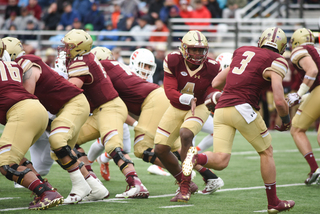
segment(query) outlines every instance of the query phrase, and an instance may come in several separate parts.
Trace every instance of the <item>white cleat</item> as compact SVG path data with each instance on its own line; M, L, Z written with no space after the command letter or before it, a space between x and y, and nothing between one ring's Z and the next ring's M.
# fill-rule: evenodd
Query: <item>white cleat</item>
M86 180L90 187L91 187L92 191L89 195L83 198L84 201L95 201L105 199L109 197L109 192L105 186L100 182L96 179L91 176Z
M134 180L135 186L127 186L127 190L124 192L115 196L117 198L148 198L149 194L149 193L146 187L142 184L140 179L138 177L134 177Z
M193 169L191 175L191 180L192 180L196 177L196 173Z
M218 190L219 189L221 189L224 185L224 184L223 180L219 177L216 179L209 179L206 181L206 185L205 189L201 191L199 189L198 193L201 194L211 194Z
M91 189L89 185L84 178L80 171L81 170L76 170L76 171L69 173L72 184L72 188L67 198L65 198L63 203L66 204L75 204L81 201L82 201L83 198L91 193Z
M164 170L162 167L155 165L150 165L147 170L150 174L152 174L164 176L170 176L171 174L165 171Z
M25 187L15 182L14 183L14 188L25 188Z
M194 147L190 147L187 153L187 155L184 161L183 162L182 167L182 171L184 175L184 176L188 176L192 173L194 165L196 164L195 162L195 158L194 158L198 153L196 148Z

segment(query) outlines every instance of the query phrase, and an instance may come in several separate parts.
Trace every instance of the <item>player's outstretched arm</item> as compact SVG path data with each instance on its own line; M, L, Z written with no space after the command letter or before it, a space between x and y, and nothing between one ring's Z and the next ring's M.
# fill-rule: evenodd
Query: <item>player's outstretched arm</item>
M226 83L226 78L228 73L230 69L230 67L227 67L227 68L223 70L213 79L212 83L212 87L217 89L222 90L224 86Z

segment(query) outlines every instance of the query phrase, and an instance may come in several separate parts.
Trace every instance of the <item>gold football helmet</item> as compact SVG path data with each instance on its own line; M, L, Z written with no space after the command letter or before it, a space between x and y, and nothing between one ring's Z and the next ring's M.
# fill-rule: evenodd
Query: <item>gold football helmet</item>
M25 52L23 49L23 47L21 41L19 39L12 37L6 37L2 39L2 40L6 47L6 50L9 54L12 61L13 61L18 57L22 56Z
M89 52L91 50L93 41L90 35L85 31L81 29L71 29L73 30L69 31L61 41L65 44L64 50L66 53L67 58L71 58L72 59L78 56L80 56L84 54Z
M0 41L0 58L2 58L4 53L4 51L6 48L5 44L3 42L1 38Z
M298 46L303 45L314 45L315 41L315 38L311 30L304 28L299 28L301 29L297 29L293 34L290 40L290 44L292 49L293 49Z
M286 48L287 44L287 38L283 30L277 27L273 27L265 30L261 35L259 39L258 46L258 47L262 48L263 46L267 46L273 48L278 51L278 53L282 55L284 52Z
M92 53L97 57L99 61L108 59L109 60L113 60L114 58L112 53L108 48L104 47L96 47L92 49L91 52Z
M201 32L196 30L192 30L185 34L181 41L181 45L179 48L185 60L193 64L198 65L202 64L206 59L207 58L208 48L208 43L206 38ZM203 49L202 53L200 54L190 54L189 48L199 48Z

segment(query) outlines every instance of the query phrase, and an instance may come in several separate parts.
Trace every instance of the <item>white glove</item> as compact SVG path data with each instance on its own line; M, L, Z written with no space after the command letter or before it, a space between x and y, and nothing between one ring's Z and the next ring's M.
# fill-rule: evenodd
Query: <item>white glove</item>
M300 103L301 101L301 97L296 93L289 93L286 98L287 104L288 102L289 107L292 107Z

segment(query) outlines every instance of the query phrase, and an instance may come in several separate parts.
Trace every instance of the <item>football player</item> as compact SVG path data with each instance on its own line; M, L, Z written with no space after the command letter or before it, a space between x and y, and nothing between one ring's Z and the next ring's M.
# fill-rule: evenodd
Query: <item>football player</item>
M314 106L319 106L320 102L319 96L320 94L320 77L319 73L320 65L320 48L314 47L315 39L311 30L304 28L296 30L292 36L290 42L292 49L290 60L291 60L295 68L299 73L303 80L302 84L301 84L297 93L288 94L287 97L290 107L302 102L292 120L292 126L290 131L297 147L306 160L309 165L311 170L305 182L306 185L310 185L315 182L320 185L320 169L313 154L311 145L306 133L311 124L320 117L320 110ZM317 139L320 146L320 129L318 129L318 135ZM306 93L310 91L310 95Z
M74 146L78 137L80 129L87 119L89 115L89 104L84 96L83 91L75 86L58 74L42 61L40 57L33 55L25 55L21 43L18 39L11 37L7 37L3 39L12 60L16 61L23 69L24 73L23 78L23 85L29 93L36 95L45 108L52 114L56 115L50 126L49 142L52 150L53 150L52 157L62 168L68 171L72 184L72 188L70 193L64 201L67 204L72 204L82 200L85 196L90 195L85 199L90 200L98 200L109 196L109 192L96 178L91 175L83 165L71 151Z
M189 31L181 40L180 52L173 52L167 55L164 61L164 87L166 95L170 101L170 105L160 121L155 138L155 154L161 161L165 167L175 178L179 184L179 188L175 197L170 200L174 202L181 201L187 202L190 197L190 193L195 192L198 188L191 180L190 176L186 177L182 175L181 167L176 156L171 151L177 138L180 136L181 142L180 160L184 161L189 147L192 146L192 140L196 134L200 131L210 112L208 111L204 102L207 95L218 90L211 88L211 82L220 70L220 64L213 59L207 58L208 48L208 43L206 38L200 31ZM204 168L204 172L212 174L211 171Z
M258 47L244 46L237 49L234 53L231 65L218 74L212 82L212 87L224 90L216 105L214 116L214 152L205 152L201 154L197 154L197 150L193 147L190 148L182 167L184 176L188 176L190 171L195 163L214 169L221 170L228 166L231 156L232 145L236 130L238 130L256 150L260 157L260 162L261 174L265 185L268 202L268 213L276 213L291 209L295 204L293 200L283 201L278 198L276 192L276 172L271 143L271 136L259 112L259 99L261 92L271 86L274 93L274 100L278 113L282 120L281 126L276 126L276 130L283 131L289 130L291 124L291 120L289 114L289 108L284 96L282 81L288 69L288 64L286 60L282 55L285 50L287 42L287 38L283 30L277 27L273 27L265 30L262 34L258 43Z
M125 177L128 184L128 188L124 193L115 195L116 197L127 198L148 198L149 192L138 177L133 164L128 154L123 151L123 144L122 140L123 132L123 125L127 118L128 112L125 104L120 98L105 70L95 55L90 52L93 43L91 36L83 30L73 29L66 34L62 40L65 46L64 50L67 55L67 69L69 77L69 81L78 87L83 89L85 95L89 101L92 115L88 119L81 129L77 144L80 145L89 141L100 137L107 153L112 157L116 165L118 166Z
M48 120L47 112L35 95L33 95L26 91L22 84L23 70L16 62L4 61L2 59L5 48L4 42L0 38L0 65L1 75L0 94L0 123L5 125L0 141L0 171L8 180L12 180L34 192L37 196L37 200L33 203L30 204L29 209L33 209L37 210L50 208L62 203L63 202L63 198L57 191L52 189L42 182L30 169L23 165L19 165L21 161L31 145L38 139L45 130L47 126Z

